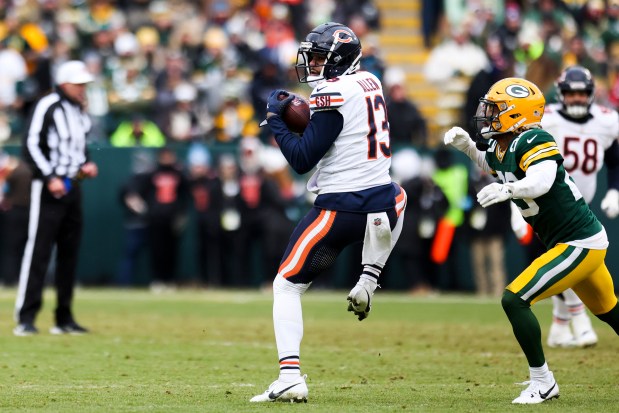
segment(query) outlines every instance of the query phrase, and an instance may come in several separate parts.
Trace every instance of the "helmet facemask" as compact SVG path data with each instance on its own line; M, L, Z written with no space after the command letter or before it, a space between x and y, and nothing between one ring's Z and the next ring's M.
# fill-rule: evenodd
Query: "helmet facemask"
M315 83L326 79L327 63L327 55L323 53L317 53L312 51L312 42L302 42L297 54L297 62L295 66L298 79L300 83ZM314 64L317 56L325 60L319 65ZM312 72L316 72L318 69L318 73L313 74Z
M499 117L507 108L506 102L494 102L487 99L481 98L476 111L475 115L473 119L477 133L484 139L488 139L495 135L506 132L501 131L502 127Z
M559 98L562 104L563 108L563 112L567 115L572 118L578 119L583 118L589 115L589 111L594 99L592 91L588 91L584 90L582 91L587 93L587 97L586 101L575 103L568 104L565 100L565 93L570 93L576 90L559 90Z

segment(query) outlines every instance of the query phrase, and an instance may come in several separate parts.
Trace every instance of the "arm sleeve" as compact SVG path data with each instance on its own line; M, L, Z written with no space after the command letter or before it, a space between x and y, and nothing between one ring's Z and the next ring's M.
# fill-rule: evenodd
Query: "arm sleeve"
M479 151L476 146L475 142L469 138L469 141L465 144L457 146L453 145L455 147L464 153L484 171L489 173L494 174L494 172L487 162L485 158L486 152Z
M310 121L301 138L289 131L282 119L278 116L272 116L268 119L268 123L274 133L275 139L281 151L291 166L297 173L302 174L309 172L327 152L341 132L343 127L343 117L336 109L322 112L315 112Z
M528 167L525 178L513 183L506 183L505 185L511 189L513 194L513 198L521 199L525 198L530 199L534 199L547 193L552 186L555 180L557 172L557 162L553 160L548 160L546 161L542 161Z
M604 157L604 161L607 168L608 186L609 189L619 189L619 142L616 138L609 148L605 152Z

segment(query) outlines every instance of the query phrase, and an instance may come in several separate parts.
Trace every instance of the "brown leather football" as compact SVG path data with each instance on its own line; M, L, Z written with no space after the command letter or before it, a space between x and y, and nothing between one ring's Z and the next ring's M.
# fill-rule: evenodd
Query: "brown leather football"
M308 101L302 96L297 94L291 93L294 97L294 98L286 107L283 111L281 117L288 128L292 133L302 134L309 122L310 118L310 110ZM278 95L279 100L282 100L286 97L283 95Z

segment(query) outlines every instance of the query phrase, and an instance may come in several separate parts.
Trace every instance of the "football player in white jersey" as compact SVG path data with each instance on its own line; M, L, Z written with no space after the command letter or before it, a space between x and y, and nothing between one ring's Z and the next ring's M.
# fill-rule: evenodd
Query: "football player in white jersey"
M547 105L541 126L554 137L564 158L564 167L573 179L588 204L593 200L597 187L597 175L605 162L608 173L608 188L601 205L602 209L609 218L615 218L619 213L619 122L619 115L616 111L593 103L595 83L588 69L580 66L572 66L564 69L556 83L560 103ZM558 296L553 296L553 321L546 341L550 347L588 347L596 344L598 339L584 305L572 289L568 289ZM514 229L520 228L521 234L526 224L517 210L513 215Z
M339 23L325 23L314 28L300 45L296 67L300 83L311 83L314 89L310 97L311 121L300 137L289 131L280 115L293 97L284 90L275 90L268 99L267 121L282 152L294 170L301 174L316 168L306 187L317 195L314 206L300 222L292 234L273 284L273 319L280 369L278 379L271 384L265 392L252 398L250 402L307 401L308 389L300 370L300 345L303 334L301 296L320 272L331 266L343 248L354 243L363 243L362 273L358 282L348 295L348 308L361 320L367 317L371 307L371 298L378 285L379 276L400 234L406 202L406 193L392 181L389 173L391 153L386 108L381 82L372 74L360 70L361 46L359 39L351 29ZM281 95L288 96L279 101Z

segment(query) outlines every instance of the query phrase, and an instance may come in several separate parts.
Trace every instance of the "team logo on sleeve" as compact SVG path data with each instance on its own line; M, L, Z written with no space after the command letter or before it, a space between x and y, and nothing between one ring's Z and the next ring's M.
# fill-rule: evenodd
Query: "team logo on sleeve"
M341 107L344 103L344 98L340 92L324 92L322 93L313 93L310 97L309 101L311 110L316 111L334 109Z
M522 85L514 84L512 85L507 86L505 90L507 94L513 97L519 98L523 98L528 97L530 93L528 89Z

